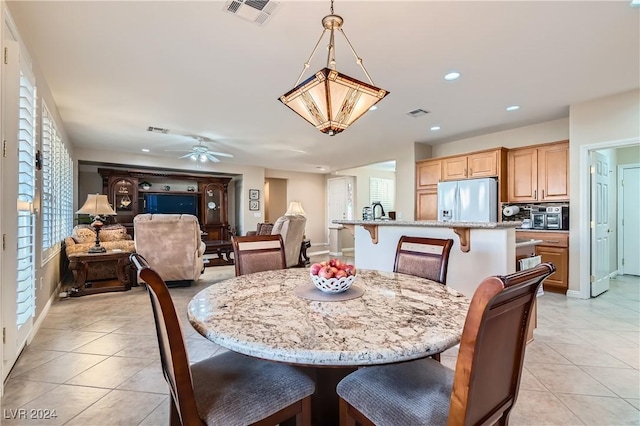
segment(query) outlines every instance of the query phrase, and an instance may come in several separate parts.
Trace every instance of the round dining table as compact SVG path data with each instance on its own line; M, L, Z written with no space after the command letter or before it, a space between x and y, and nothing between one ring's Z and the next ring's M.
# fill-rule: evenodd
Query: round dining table
M459 343L470 300L457 291L434 281L403 274L370 270L358 270L351 292L358 290L360 296L344 301L331 301L310 300L339 298L340 294L331 296L313 288L309 291L311 280L308 269L293 268L248 274L214 283L194 296L188 305L188 318L193 327L206 338L227 349L256 358L302 366L315 378L316 384L313 406L314 424L331 424L338 419L338 407L335 386L342 377L359 367L407 361L439 353ZM307 289L305 298L299 296L301 288Z

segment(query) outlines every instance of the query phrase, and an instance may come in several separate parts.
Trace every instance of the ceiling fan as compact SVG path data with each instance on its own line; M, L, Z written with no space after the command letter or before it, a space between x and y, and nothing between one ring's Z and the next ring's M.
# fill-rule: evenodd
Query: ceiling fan
M204 162L208 160L214 162L221 162L217 157L228 157L232 159L233 155L225 153L212 151L207 148L204 144L204 142L214 142L214 140L199 136L187 135L199 142L189 150L164 150L166 151L183 152L187 152L186 154L179 157L179 159L186 158L190 158L197 161Z

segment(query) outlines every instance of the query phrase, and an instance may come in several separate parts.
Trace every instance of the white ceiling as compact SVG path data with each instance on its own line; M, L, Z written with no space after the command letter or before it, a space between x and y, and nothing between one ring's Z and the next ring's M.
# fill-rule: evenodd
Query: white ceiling
M266 25L260 26L226 12L222 1L22 1L7 3L29 52L46 77L71 143L78 147L107 149L138 154L143 147L151 150L150 155L179 157L179 153L164 150L187 149L195 144L183 134L196 134L218 141L207 145L211 150L232 153L234 158L220 158L224 163L262 166L269 168L323 173L393 159L399 147L418 142L434 144L569 116L569 105L640 87L640 8L632 8L628 1L584 2L523 2L335 1L335 12L346 20L343 28L376 84L392 93L343 133L333 137L320 133L276 99L292 87L322 30L321 18L329 12L329 1L283 1ZM337 69L356 78L367 81L341 36L337 36ZM325 67L326 53L321 48L311 64L311 72ZM443 80L444 74L453 69L462 72L462 78L452 82ZM171 129L169 135L146 132L148 125ZM405 114L419 107L431 113L416 119ZM517 112L504 111L512 103L522 106ZM438 132L429 131L434 124L442 127Z

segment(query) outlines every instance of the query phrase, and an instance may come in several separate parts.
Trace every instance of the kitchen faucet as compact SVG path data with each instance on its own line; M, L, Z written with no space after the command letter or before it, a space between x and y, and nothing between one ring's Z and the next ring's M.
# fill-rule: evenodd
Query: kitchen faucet
M385 215L385 212L383 206L380 202L373 202L371 208L373 219L373 220L380 219ZM376 207L378 207L379 205L381 212L380 216L377 217L376 214Z

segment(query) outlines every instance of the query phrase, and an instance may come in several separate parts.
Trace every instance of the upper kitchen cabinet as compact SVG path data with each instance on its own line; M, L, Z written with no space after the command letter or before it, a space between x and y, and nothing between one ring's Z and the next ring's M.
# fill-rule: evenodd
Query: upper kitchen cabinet
M533 147L528 147L510 150L508 154L508 202L536 202L569 201L569 144L567 140L562 142Z
M461 156L446 158L442 160L442 180L457 180L474 178L493 177L498 177L500 173L502 158L506 158L506 150L502 149L479 152Z
M417 189L431 189L437 187L437 183L441 181L442 173L440 160L425 160L417 163L416 170L416 185Z

